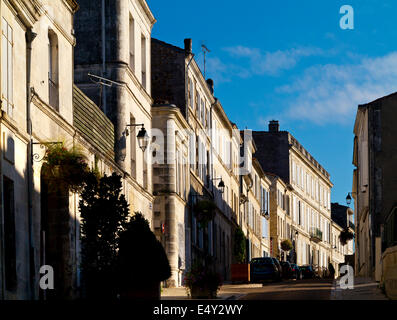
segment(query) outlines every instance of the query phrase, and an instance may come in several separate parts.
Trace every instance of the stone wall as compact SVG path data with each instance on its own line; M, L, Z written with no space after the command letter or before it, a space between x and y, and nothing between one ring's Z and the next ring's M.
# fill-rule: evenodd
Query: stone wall
M387 296L395 301L397 298L397 246L393 247L389 248L383 253L382 258L383 273L382 280Z

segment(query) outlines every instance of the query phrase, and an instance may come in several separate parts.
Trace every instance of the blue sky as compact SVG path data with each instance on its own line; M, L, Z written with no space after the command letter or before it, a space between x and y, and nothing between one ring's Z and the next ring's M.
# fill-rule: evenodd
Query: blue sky
M148 0L148 4L158 21L153 28L152 36L183 48L183 38L192 38L197 63L204 64L200 46L203 42L211 51L207 56L207 77L213 78L215 83L215 94L221 101L230 119L242 129L267 130L268 120L275 119L280 120L280 129L290 131L323 166L331 175L331 179L334 184L331 201L345 204L346 193L351 190L352 176L353 125L358 104L366 103L393 92L397 91L397 25L395 15L397 11L397 1L362 0L348 1L288 0L224 1ZM342 30L338 24L342 16L339 12L342 5L351 5L354 10L354 30Z

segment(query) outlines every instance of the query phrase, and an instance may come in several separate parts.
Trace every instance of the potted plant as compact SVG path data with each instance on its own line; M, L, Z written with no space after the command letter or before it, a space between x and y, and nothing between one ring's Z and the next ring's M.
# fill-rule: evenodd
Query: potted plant
M186 273L184 280L185 285L191 298L196 299L215 299L220 288L222 284L222 278L220 274L201 264L196 264L192 266L190 271Z
M246 261L246 238L241 228L240 227L235 230L234 236L233 251L233 258L234 262L231 266L231 280L234 282L250 282L250 265Z
M74 192L80 192L84 185L85 178L89 170L85 156L79 148L75 147L68 149L65 147L63 143L58 143L54 144L47 144L47 149L43 161L44 161L43 170L45 176L50 184L51 184L56 188L62 186Z
M216 205L214 201L208 200L199 200L194 206L194 210L195 216L201 228L205 228L211 220L213 220L215 216L216 210Z

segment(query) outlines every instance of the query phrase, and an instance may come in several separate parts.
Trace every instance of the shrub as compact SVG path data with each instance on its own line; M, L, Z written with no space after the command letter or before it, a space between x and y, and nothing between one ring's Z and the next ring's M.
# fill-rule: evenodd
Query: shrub
M246 260L246 238L241 228L239 227L235 230L234 236L234 240L233 253L236 263L244 263Z

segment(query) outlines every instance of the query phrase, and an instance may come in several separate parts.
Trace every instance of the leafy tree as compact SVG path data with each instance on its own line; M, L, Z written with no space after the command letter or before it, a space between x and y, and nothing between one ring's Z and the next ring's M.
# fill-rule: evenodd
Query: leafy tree
M79 207L81 215L82 265L83 278L85 285L87 298L116 298L116 292L115 279L117 268L117 253L119 248L120 236L126 225L129 212L128 204L122 192L121 176L114 173L110 176L104 176L100 178L93 171L86 177L86 184L81 194L81 199L79 203Z
M234 241L233 254L236 262L239 263L244 263L246 260L246 238L241 228L239 227L235 230L234 237Z
M147 298L159 298L159 283L169 278L171 274L171 270L167 256L162 245L157 239L153 232L150 230L149 223L141 213L136 213L130 220L126 226L120 237L119 256L118 267L119 265L119 282L121 295L121 299Z

